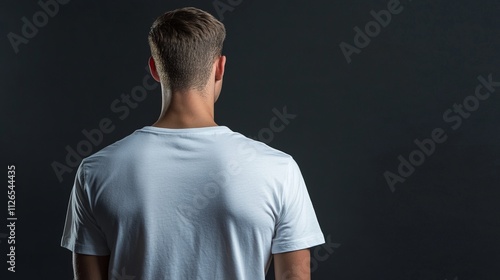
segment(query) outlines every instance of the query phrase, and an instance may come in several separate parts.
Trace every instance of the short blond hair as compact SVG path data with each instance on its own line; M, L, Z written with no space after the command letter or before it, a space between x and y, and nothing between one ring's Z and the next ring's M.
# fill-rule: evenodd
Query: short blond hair
M202 90L206 85L211 72L214 60L221 55L226 33L224 25L210 14L202 10L192 7L186 7L167 12L157 18L152 25L148 37L151 53L154 60L162 83L172 90L184 90L194 88Z

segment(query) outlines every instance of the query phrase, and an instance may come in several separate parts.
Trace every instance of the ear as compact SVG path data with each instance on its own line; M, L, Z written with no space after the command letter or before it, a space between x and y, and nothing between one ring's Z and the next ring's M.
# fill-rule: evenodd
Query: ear
M215 66L215 81L217 82L223 79L224 71L225 70L226 56L223 56L223 55L216 59Z
M153 57L150 57L148 63L151 74L154 79L158 82L160 82L160 78L158 72L156 68L156 65L154 60Z

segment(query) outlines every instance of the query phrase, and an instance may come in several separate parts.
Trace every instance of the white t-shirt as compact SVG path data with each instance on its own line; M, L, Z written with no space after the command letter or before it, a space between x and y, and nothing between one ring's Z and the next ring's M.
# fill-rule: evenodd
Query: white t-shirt
M159 280L164 279L264 279L273 254L308 248L325 243L324 236L321 230L299 167L291 156L222 126L177 129L146 126L84 159L79 166L70 198L61 246L79 254L96 255L110 255L109 279Z

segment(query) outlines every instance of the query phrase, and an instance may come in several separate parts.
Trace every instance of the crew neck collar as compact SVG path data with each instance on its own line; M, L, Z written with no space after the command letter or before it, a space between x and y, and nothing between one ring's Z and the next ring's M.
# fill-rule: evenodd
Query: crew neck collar
M210 126L206 127L184 128L168 128L152 126L144 126L143 128L138 131L141 131L168 134L202 134L207 133L211 134L216 133L220 133L231 132L231 130L226 126Z

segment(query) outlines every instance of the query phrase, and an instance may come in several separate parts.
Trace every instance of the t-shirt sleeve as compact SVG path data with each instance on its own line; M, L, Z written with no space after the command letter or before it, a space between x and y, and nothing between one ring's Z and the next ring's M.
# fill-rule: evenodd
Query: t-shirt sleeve
M272 244L272 254L282 253L309 248L315 246L325 243L324 235L321 230L310 198L302 175L299 167L293 158L290 158L287 175L283 187L281 211L276 225L275 234Z
M61 246L70 250L75 253L91 255L109 255L110 251L103 233L101 229L97 224L92 212L90 200L90 196L86 187L85 176L85 169L83 161L78 168L73 187L70 196L67 211L64 229L61 241Z

